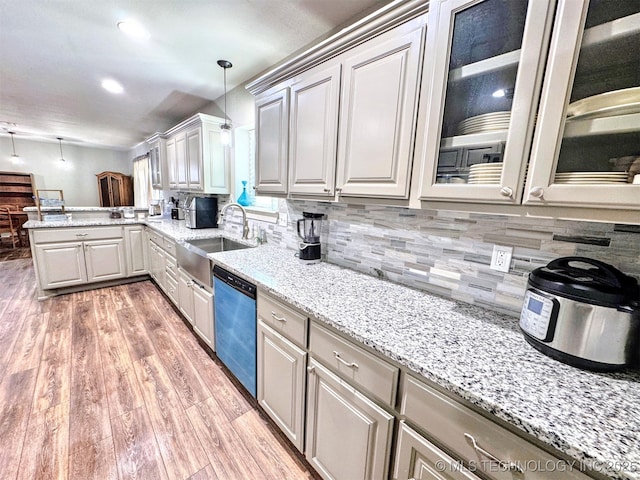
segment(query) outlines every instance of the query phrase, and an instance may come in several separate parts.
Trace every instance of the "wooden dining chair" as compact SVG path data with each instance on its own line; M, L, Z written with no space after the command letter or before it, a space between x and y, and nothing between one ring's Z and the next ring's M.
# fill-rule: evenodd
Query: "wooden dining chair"
M12 248L16 248L16 245L20 244L20 239L17 231L14 227L12 219L7 208L0 207L0 246L8 238L11 244Z
M20 211L20 209L18 205L10 204L0 204L0 208L5 208L11 211Z

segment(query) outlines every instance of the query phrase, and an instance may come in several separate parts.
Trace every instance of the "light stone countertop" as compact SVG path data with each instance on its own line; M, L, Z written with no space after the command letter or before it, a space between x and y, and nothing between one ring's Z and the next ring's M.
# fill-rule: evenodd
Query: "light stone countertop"
M527 344L518 328L516 318L412 289L323 262L313 265L303 263L294 256L295 252L266 244L257 248L224 252L208 255L215 263L255 283L262 289L383 354L417 374L550 445L594 471L617 479L640 480L640 371L603 374L579 370L546 357ZM26 228L38 228L134 224L144 224L178 241L223 236L237 239L220 229L186 229L183 221L169 220L76 220L68 222L28 222Z
M225 252L208 255L219 265L254 282L263 289L344 333L355 340L371 347L425 378L550 445L593 470L618 479L640 479L640 371L606 374L588 372L565 365L539 353L525 342L515 318L405 287L326 263L307 265L293 256L295 252L267 245L255 249Z

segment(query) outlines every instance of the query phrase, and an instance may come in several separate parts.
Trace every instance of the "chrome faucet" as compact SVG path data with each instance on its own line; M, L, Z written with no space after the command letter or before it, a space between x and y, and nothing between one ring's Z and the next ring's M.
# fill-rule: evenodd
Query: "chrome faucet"
M246 210L240 204L236 203L229 203L224 205L219 214L218 219L218 224L222 223L224 216L224 212L230 207L234 206L239 208L242 214L243 220L243 232L242 239L249 239L249 233L250 229L248 224Z

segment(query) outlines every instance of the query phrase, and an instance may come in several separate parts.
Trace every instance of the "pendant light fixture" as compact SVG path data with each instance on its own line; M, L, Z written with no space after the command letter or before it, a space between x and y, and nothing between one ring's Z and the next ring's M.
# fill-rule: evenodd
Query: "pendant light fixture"
M63 139L62 137L57 137L59 144L61 156L59 160L62 162L66 162L65 161L62 150L62 143L61 143Z
M17 164L21 162L19 155L17 155L15 149L14 136L15 132L9 131L8 133L10 134L11 138L12 148L13 152L11 156L11 159L12 163Z
M224 69L224 111L225 123L220 127L221 131L221 141L222 145L230 145L231 141L231 127L228 122L227 113L227 101L226 72L227 69L232 67L231 61L223 60L218 60L217 64Z

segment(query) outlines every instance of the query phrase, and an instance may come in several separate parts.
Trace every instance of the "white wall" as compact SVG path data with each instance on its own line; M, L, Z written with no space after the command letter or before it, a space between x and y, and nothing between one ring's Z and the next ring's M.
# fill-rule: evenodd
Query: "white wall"
M14 165L11 160L12 149L10 136L0 136L0 171L21 172L34 174L35 189L63 189L66 204L70 206L100 206L95 175L104 171L113 171L132 175L132 159L128 152L107 149L86 147L62 143L63 154L66 161L60 163L60 148L57 142L43 142L24 139L18 136L14 137L16 153L20 156L22 164Z

